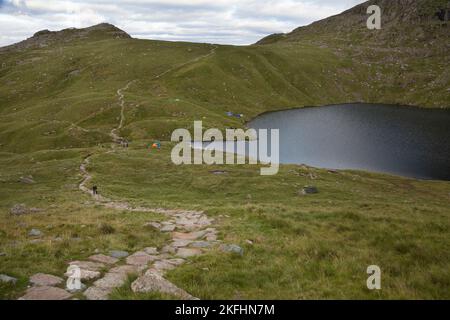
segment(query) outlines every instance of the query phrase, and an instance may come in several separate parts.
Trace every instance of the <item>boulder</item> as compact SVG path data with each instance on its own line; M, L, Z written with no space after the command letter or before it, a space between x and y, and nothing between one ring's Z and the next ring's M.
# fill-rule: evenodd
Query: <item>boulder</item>
M128 276L126 273L110 272L109 272L102 278L94 282L94 286L105 289L111 289L120 287L124 285L126 281Z
M15 204L10 210L10 214L13 215L23 215L28 213L28 209L25 204Z
M48 274L39 273L30 277L30 282L35 286L56 286L60 284L64 281L62 278L52 275Z
M62 289L54 287L42 286L38 286L36 287L32 287L27 290L24 296L18 299L20 300L66 300L72 297L70 293Z
M43 235L43 233L38 229L32 229L28 234L29 236L34 237L38 237Z
M137 252L130 256L126 259L127 264L137 266L145 266L150 262L157 260L159 259L155 256L147 254L146 252L140 251L141 252Z
M183 233L175 232L173 233L173 237L174 239L187 240L195 240L203 238L207 233L206 229L202 231L198 231L189 233Z
M195 241L197 242L193 242L190 246L196 248L208 248L212 246L211 242L205 241Z
M95 271L99 271L104 268L105 268L105 265L101 263L89 261L73 261L68 263L71 265L77 266L81 269L84 270Z
M163 226L160 230L162 232L173 232L176 228L176 226L174 225L167 225Z
M133 274L137 274L140 272L139 267L131 265L123 265L110 269L109 272L112 273L120 273L128 275Z
M156 261L153 266L156 270L162 271L171 270L177 267L175 265L171 263L167 260L163 260L161 261Z
M146 247L148 248L144 248L143 251L150 255L158 255L158 251L157 248L153 247Z
M92 286L85 291L84 294L88 301L89 300L108 300L108 297L111 292L111 290L109 289L101 288L94 286Z
M134 293L150 293L157 292L172 295L177 297L183 300L197 300L197 299L185 291L179 288L175 285L161 276L161 275L156 272L150 270L133 282L131 287Z
M175 248L179 248L186 247L192 243L194 241L190 240L185 240L175 239L175 240L171 245Z
M119 259L101 254L97 254L89 257L89 260L100 263L107 264L111 265L116 263L120 260Z
M116 250L112 250L111 252L110 250L110 256L114 258L119 259L125 258L129 256L129 253L125 251Z
M80 280L84 280L88 281L96 279L100 277L101 275L102 274L98 271L93 271L89 270L81 269L81 275ZM70 276L71 275L65 274L66 276Z
M244 249L237 245L233 244L228 244L226 245L222 245L221 248L222 251L232 253L237 254L242 256L244 253Z
M301 190L301 194L304 195L315 194L319 193L318 189L316 187L312 186L306 186Z
M146 227L151 227L158 230L161 229L162 225L160 223L156 222L151 222L147 223L143 226Z
M29 208L24 204L15 204L10 210L10 214L19 216L22 215L36 213L40 212L43 210L36 208Z
M30 175L31 176L20 177L19 181L20 183L29 184L34 184L35 182L32 176Z
M187 258L197 256L202 254L203 253L202 250L201 250L197 248L181 248L177 250L176 256L182 258Z
M66 288L66 289L69 293L74 294L80 292L84 292L82 291L86 290L87 286L85 284L81 283L80 284L80 288L78 289L70 289Z
M17 280L16 278L3 274L0 274L0 283L15 284L16 284Z

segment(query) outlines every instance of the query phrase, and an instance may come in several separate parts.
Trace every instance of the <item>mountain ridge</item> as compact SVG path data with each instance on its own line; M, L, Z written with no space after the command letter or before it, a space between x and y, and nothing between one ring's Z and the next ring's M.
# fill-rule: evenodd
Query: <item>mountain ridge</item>
M313 27L299 28L294 36L274 35L270 45L236 46L134 39L125 32L110 24L102 24L83 29L67 29L56 32L41 30L29 39L0 51L2 63L0 70L0 141L0 152L20 152L32 150L86 147L110 141L110 128L116 128L122 112L125 116L119 135L129 140L156 139L162 141L170 140L171 132L178 128L190 128L194 120L203 119L205 126L218 128L245 127L245 121L265 112L297 107L325 105L353 102L413 105L430 108L449 108L450 86L448 43L442 40L442 26L438 22L433 40L428 42L414 41L408 46L400 46L393 42L382 46L383 37L377 42L379 32L360 27L362 32L340 37L324 32L323 23L330 29L336 20L346 20L337 16L330 18L332 23L317 22ZM122 107L117 100L117 90L133 82L127 91L126 103ZM226 115L230 113L246 115L240 120ZM360 5L358 13L366 12ZM404 32L410 37L410 30Z
M431 41L433 36L442 37L448 36L449 26L448 20L450 15L446 13L450 11L450 1L446 0L400 0L396 1L384 0L371 0L355 6L339 14L314 22L307 26L299 27L288 33L273 34L263 38L255 44L259 45L270 44L278 42L293 42L300 41L313 35L317 37L337 37L362 43L373 42L382 45L401 45L416 39L426 42ZM382 11L382 29L374 32L367 29L366 22L368 18L367 8L372 5L378 5Z
M3 47L0 47L0 51L15 50L23 50L31 48L42 48L58 42L67 43L76 40L93 38L91 39L103 39L113 38L130 39L131 37L128 33L109 23L101 23L99 24L84 28L68 28L57 31L51 31L47 29L38 31L31 37L17 43Z

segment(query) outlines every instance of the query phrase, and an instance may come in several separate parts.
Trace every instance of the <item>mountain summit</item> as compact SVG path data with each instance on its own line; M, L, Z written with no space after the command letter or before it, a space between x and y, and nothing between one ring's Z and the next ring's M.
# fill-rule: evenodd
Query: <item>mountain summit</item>
M21 50L31 48L39 48L46 47L52 44L60 42L61 43L67 43L75 40L88 39L93 39L97 40L101 39L122 38L132 38L129 34L113 25L108 23L102 23L90 27L78 29L76 28L70 28L59 31L42 30L35 33L32 37L13 45L2 48L0 50Z
M328 37L333 39L364 43L370 42L382 45L402 45L411 42L433 43L435 40L449 38L450 1L446 0L371 0L365 2L339 14L314 23L308 26L298 28L287 34L274 34L260 40L257 44L268 44L278 42L295 42L307 39ZM367 8L372 5L378 5L382 11L382 29L375 32L367 29L366 22L368 18Z

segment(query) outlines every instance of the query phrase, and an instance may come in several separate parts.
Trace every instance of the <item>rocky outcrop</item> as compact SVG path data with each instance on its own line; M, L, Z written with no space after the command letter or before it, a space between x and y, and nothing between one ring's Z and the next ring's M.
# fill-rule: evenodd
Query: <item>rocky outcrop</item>
M50 46L54 44L61 43L59 44L69 43L76 40L85 39L97 40L110 38L115 39L126 39L132 37L124 31L111 24L103 23L83 29L70 28L59 31L42 30L37 32L30 38L16 44L1 48L0 51L19 51L31 48L42 48Z

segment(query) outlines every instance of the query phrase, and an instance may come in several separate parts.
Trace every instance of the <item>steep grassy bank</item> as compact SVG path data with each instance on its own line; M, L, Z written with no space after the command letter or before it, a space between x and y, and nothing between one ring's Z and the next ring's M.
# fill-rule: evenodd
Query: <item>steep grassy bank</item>
M213 167L195 166L176 167L170 163L170 145L159 151L145 149L143 140L128 150L120 150L112 154L100 153L93 157L89 170L103 195L153 207L204 209L209 216L216 218L221 240L242 246L246 251L242 257L215 251L169 273L169 279L202 299L277 298L291 299L306 298L448 298L450 253L448 247L450 184L443 182L420 181L362 172L331 172L299 166L283 166L279 175L272 177L261 177L256 166ZM2 298L18 296L26 283L26 278L36 271L62 274L69 259L85 258L98 249L103 252L113 249L136 250L149 245L161 246L165 236L144 225L146 221L165 219L161 216L145 213L129 213L97 207L76 188L78 162L89 150L74 152L43 153L20 156L4 156L2 160L1 235L0 251L7 254L0 258L0 272L18 276L23 284L14 288L2 288ZM383 269L383 291L371 292L365 288L366 268L372 264L378 264ZM40 208L44 212L16 217L9 214L9 207L18 202ZM300 197L298 192L304 185L317 185L320 194ZM32 174L37 183L29 185L18 184L17 179L26 174ZM44 231L44 236L37 242L27 235L32 227ZM155 296L130 295L125 288L115 297L134 298L159 298ZM210 172L215 169L225 170L227 174L217 175Z
M294 299L315 298L398 298L403 299L448 297L450 275L446 267L450 259L448 245L450 184L443 182L428 182L360 172L344 172L336 173L299 166L284 166L279 175L272 177L260 177L258 168L249 166L239 167L214 167L190 166L176 167L168 162L170 146L161 151L134 150L123 153L100 156L94 159L92 170L95 174L95 183L102 186L106 194L113 197L129 199L147 204L207 210L209 216L217 218L222 239L229 243L237 243L245 248L245 256L239 257L218 252L197 259L191 264L171 272L168 277L182 287L203 299L276 298ZM379 293L368 291L365 285L367 267L372 264L378 264L383 270L383 290ZM317 185L321 193L311 196L298 196L299 189L308 184ZM210 172L215 169L226 170L228 174L217 176Z
M126 93L125 124L121 134L130 139L155 139L168 140L174 128L191 127L193 120L203 120L208 127L241 127L245 122L225 116L227 111L246 115L244 121L266 111L294 107L359 101L363 102L394 103L427 107L448 107L449 96L448 55L419 48L415 49L397 47L387 48L365 45L351 45L332 36L305 37L298 41L283 41L276 44L241 47L139 40L126 38L110 38L107 33L103 36L77 37L62 41L45 42L45 46L0 51L2 66L0 72L0 151L13 152L26 152L47 149L84 148L109 141L108 133L117 125L120 114L117 91L131 81L135 80ZM421 54L426 54L428 59L420 59Z
M364 42L366 29L345 39L321 26L287 36L272 37L271 44L242 47L140 40L132 39L111 26L104 25L86 30L72 30L57 34L45 32L19 46L0 50L0 254L0 272L19 278L17 286L0 285L0 298L18 298L26 287L28 277L37 271L62 275L69 260L84 259L97 251L105 253L112 249L135 251L148 246L161 246L168 236L143 226L148 220L164 220L163 216L150 213L127 213L98 206L77 188L81 180L79 168L84 156L93 153L88 170L102 195L147 206L204 210L215 219L222 240L242 246L246 250L242 258L216 250L169 273L168 277L182 288L203 299L278 298L294 299L303 298L449 298L449 218L450 184L446 182L421 181L363 172L331 172L299 166L283 166L278 176L261 177L257 166L229 167L186 166L176 167L170 162L170 135L175 128L191 128L194 120L203 120L206 127L243 127L245 121L262 112L298 106L330 104L353 101L418 105L425 107L449 107L449 56L444 46L415 45L414 34L405 29L407 41L395 42L383 36L372 36ZM382 292L371 292L366 289L366 267L377 263L382 269ZM111 132L121 121L123 100L123 128L117 133L132 141L131 147L110 153ZM114 293L115 298L169 298L161 295L135 295L126 287ZM18 216L10 215L10 208L21 203L41 211ZM320 188L317 195L299 196L299 190L310 183ZM147 145L155 139L163 140L163 150L148 150ZM29 231L35 228L44 232L40 238L30 237ZM243 119L227 117L226 111L246 114ZM30 174L36 183L17 182ZM439 25L435 34L437 43L443 39ZM117 93L129 84L122 100ZM226 170L224 175L212 174L213 169Z

